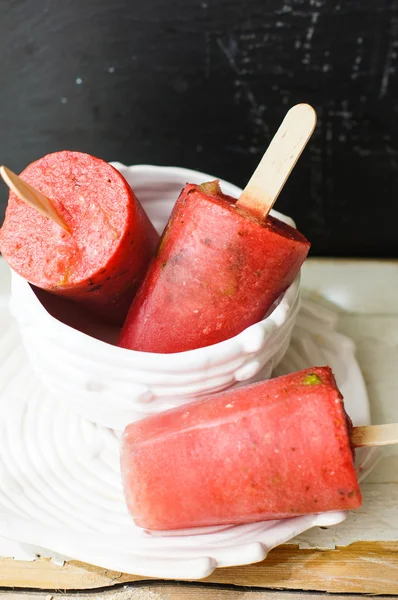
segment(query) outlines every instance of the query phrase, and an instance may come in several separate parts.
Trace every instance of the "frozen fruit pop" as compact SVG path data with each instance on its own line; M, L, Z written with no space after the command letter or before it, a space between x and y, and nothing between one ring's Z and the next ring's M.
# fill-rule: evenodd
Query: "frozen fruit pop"
M158 353L175 353L212 345L232 337L264 317L275 302L294 280L309 251L310 243L294 228L267 214L316 124L313 108L304 105L289 112L251 180L238 201L223 194L217 181L201 185L187 185L177 200L159 246L158 252L132 305L122 330L119 345L134 350Z
M141 282L158 243L158 235L125 179L120 173L106 162L84 153L64 151L48 155L29 165L21 175L21 179L43 194L48 198L56 212L66 225L67 231L10 192L4 223L0 231L0 250L14 271L39 288L59 295L76 302L111 322L122 324L137 288Z
M270 216L263 223L238 208L232 199L222 194L217 181L200 186L188 184L178 198L160 244L157 254L131 307L119 341L119 345L134 350L159 353L179 352L215 344L231 337L263 318L273 303L293 281L307 255L310 245L303 235L292 227Z
M361 504L361 495L354 466L353 449L350 442L351 422L344 409L342 398L329 367L316 367L216 395L150 417L129 425L124 432L121 453L121 464L125 496L129 510L137 526L148 529L163 530L229 524L236 524L293 517L304 514L358 508Z

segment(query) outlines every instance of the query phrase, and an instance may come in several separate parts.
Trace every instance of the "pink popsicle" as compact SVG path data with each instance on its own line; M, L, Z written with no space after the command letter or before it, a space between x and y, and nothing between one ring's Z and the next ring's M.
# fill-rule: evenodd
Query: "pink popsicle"
M223 393L159 414L129 425L124 432L121 455L121 463L125 495L129 510L136 524L146 529L163 530L279 519L311 513L358 508L361 504L361 496L354 466L354 456L350 441L351 422L344 409L343 401L329 367L314 368Z
M310 243L295 229L271 216L262 222L237 207L233 198L223 195L216 181L201 186L187 185L178 199L162 238L156 255L133 302L122 330L119 345L134 350L159 353L177 353L211 345L230 338L263 318L272 305L294 280L309 251Z

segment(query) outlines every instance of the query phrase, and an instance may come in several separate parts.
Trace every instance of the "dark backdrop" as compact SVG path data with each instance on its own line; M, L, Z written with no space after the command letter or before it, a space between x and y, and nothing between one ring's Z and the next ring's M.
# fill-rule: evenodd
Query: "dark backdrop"
M315 104L319 118L315 135L278 201L278 208L294 217L302 231L313 241L313 255L398 257L398 181L398 0L79 0L0 0L0 55L1 65L0 102L0 160L18 172L34 159L58 149L79 149L110 160L132 163L172 164L204 170L243 186L256 165L288 107L303 100ZM7 196L5 186L1 186L1 221Z

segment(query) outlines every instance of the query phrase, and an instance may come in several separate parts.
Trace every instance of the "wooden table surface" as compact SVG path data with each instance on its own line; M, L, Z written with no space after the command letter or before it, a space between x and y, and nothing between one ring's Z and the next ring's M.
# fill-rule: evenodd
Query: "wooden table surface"
M364 505L343 523L327 530L313 529L293 541L271 551L266 560L261 563L241 567L218 569L206 580L194 583L150 582L141 577L116 573L73 561L60 566L44 559L28 562L0 558L0 589L8 589L8 600L57 597L57 590L80 590L79 597L86 598L84 591L98 589L94 597L115 600L137 599L148 600L169 600L192 598L229 600L277 598L283 600L297 598L297 594L268 591L270 588L318 592L323 591L348 594L398 594L398 447L384 450L382 459L363 485ZM308 261L303 272L303 286L314 296L325 298L337 306L340 313L339 329L353 338L357 345L357 356L364 374L370 397L373 423L398 422L398 262L317 260ZM322 596L313 593L305 597L317 598ZM36 593L26 591L27 588L41 590Z
M164 584L145 585L136 587L130 586L98 593L69 593L61 592L48 594L48 593L27 591L0 591L0 600L325 600L325 594L301 592L296 593L273 590L239 589L222 589L218 587L199 587L195 585L183 584ZM359 596L350 594L344 595L333 595L333 600L358 600ZM378 596L379 600L391 599L391 596ZM361 599L367 597L361 595Z
M188 584L163 584L146 585L135 587L127 586L122 588L105 591L98 593L67 593L63 592L49 593L26 591L0 591L0 600L325 600L325 594L317 593L298 592L298 593L273 590L241 589L223 589L219 587L200 587ZM343 595L333 595L333 600L358 600L358 596L349 594ZM378 596L379 600L391 599L391 596ZM367 597L361 595L361 599Z

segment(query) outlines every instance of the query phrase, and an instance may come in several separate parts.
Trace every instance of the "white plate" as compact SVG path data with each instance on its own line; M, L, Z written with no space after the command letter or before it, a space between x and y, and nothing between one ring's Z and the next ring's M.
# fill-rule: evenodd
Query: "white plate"
M262 561L270 549L287 541L311 527L333 525L345 519L346 512L334 512L270 522L178 532L163 537L150 534L135 527L127 513L121 490L119 470L119 437L114 431L92 423L74 413L67 404L56 401L35 376L27 360L16 324L8 310L9 286L9 270L0 259L0 537L0 555L26 560L33 559L38 555L51 557L56 560L75 559L117 571L161 578L198 579L208 576L217 566L230 566ZM290 348L278 369L278 374L304 368L308 366L330 364L346 400L346 408L355 424L366 424L370 422L368 399L361 373L355 359L353 342L334 331L337 315L313 302L305 301L298 317ZM363 476L373 465L375 454L367 451L358 455L358 469Z

